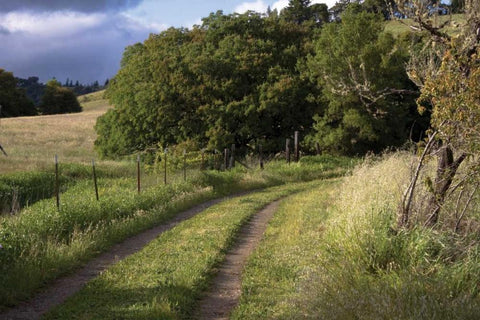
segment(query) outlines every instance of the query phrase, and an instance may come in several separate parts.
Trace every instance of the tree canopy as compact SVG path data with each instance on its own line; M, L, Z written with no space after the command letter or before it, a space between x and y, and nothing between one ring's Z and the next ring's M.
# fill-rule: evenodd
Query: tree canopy
M1 105L0 116L2 117L6 117L29 116L37 114L37 112L32 101L29 100L26 96L25 91L17 87L17 82L12 73L4 70L0 68L0 107Z
M265 17L256 13L225 15L220 11L203 19L202 25L190 30L172 28L157 35L152 35L144 43L128 47L125 51L121 70L110 83L107 93L115 108L98 121L96 128L99 135L96 145L104 155L123 154L159 145L175 144L188 139L192 139L212 149L219 149L234 143L245 148L260 139L267 141L266 150L280 148L284 139L298 128L309 128L316 104L310 98L317 88L301 77L296 64L307 55L310 49L306 44L311 34L308 27L281 19L277 16Z
M57 114L66 113L81 112L82 109L74 93L69 89L61 86L59 82L54 79L49 81L46 85L44 94L41 99L41 104L40 102L39 109L42 114Z
M214 150L235 144L243 154L261 141L266 152L279 152L293 132L299 130L311 146L318 142L324 151L346 154L362 154L369 151L380 151L389 146L398 146L406 141L418 116L414 99L418 91L404 70L409 55L402 41L383 31L384 9L378 1L343 1L339 5L344 6L338 20L331 21L325 5L313 5L307 0L291 0L286 8L280 12L233 14L227 15L220 11L211 14L191 30L183 28L171 28L159 34L152 34L145 42L126 47L121 64L121 69L108 85L107 96L115 107L98 119L96 147L103 156L112 157L152 148L161 148L187 141ZM415 129L419 131L425 128L416 124Z
M316 131L309 139L311 144L318 143L322 149L335 153L362 154L368 151L379 151L388 146L398 146L405 142L415 119L418 114L415 109L416 86L408 79L404 66L409 57L405 47L390 34L383 32L382 18L376 14L367 12L359 5L352 5L342 14L340 23L331 23L324 28L315 43L316 55L309 58L309 74L323 89L324 98L328 101L326 108L316 115L314 127Z

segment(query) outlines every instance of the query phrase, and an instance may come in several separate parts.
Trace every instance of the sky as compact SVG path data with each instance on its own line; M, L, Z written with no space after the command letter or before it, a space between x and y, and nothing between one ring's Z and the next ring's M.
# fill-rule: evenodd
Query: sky
M158 33L170 27L190 27L201 23L201 19L218 10L222 10L226 14L235 12L242 13L250 10L265 12L268 6L279 11L288 4L288 0L104 0L0 0L0 68L13 73L15 77L26 78L37 75L43 83L54 77L63 83L68 79L86 84L98 81L102 85L106 79L114 76L118 70L121 58L125 47L144 40L152 33ZM330 8L337 0L313 0L312 3L326 3Z

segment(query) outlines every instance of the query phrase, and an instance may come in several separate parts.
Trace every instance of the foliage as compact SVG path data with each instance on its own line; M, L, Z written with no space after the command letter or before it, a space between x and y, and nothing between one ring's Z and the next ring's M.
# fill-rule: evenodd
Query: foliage
M314 4L312 5L310 0L290 0L288 6L282 10L281 14L284 20L298 24L308 23L312 23L317 26L321 26L329 21L329 17L328 8L326 4Z
M243 278L241 303L233 315L234 319L462 319L476 319L480 310L480 298L478 293L479 259L478 217L469 221L477 231L465 236L418 227L408 230L395 231L396 207L408 178L410 154L393 153L380 159L368 158L340 183L327 185L317 189L295 195L282 205L267 229L264 240L249 261ZM478 211L478 197L470 211Z
M235 144L244 148L259 139L273 140L270 152L279 150L283 139L299 128L309 128L316 104L312 97L317 89L306 80L301 78L296 63L310 51L306 43L311 35L310 28L283 20L275 15L265 17L255 13L224 15L221 11L204 18L201 25L189 30L172 28L157 35L152 35L143 43L127 48L122 61L122 68L110 83L107 94L115 108L97 122L99 137L96 143L97 149L105 156L130 153L159 145L163 148L190 139L212 150Z
M0 117L10 117L27 116L36 115L37 112L32 102L26 97L25 92L21 89L17 87L17 82L12 73L4 70L0 68Z
M423 3L411 2L404 0L397 0L399 10L412 17L418 30L424 30L429 35L424 47L421 52L429 52L425 57L415 51L410 62L409 76L422 86L422 95L418 101L419 109L432 108L432 119L431 124L434 132L426 146L433 146L432 139L438 137L438 144L433 149L438 158L438 165L435 180L432 184L432 192L427 210L431 216L427 223L432 226L436 225L439 220L439 214L455 178L459 168L466 158L470 157L469 167L466 174L467 178L478 180L479 174L477 157L479 150L480 136L478 132L478 121L480 117L478 110L479 67L478 56L480 49L480 5L479 1L469 0L465 1L465 24L458 35L452 36L444 30L444 24L439 25L435 23L435 14L440 4L436 1L427 1ZM413 195L417 178L415 174L404 199L403 203L410 203L407 194ZM403 225L407 224L409 213L409 206L402 205L403 217ZM421 169L424 156L419 161L417 172Z
M388 146L398 146L405 142L413 123L419 116L415 109L414 99L417 89L409 79L404 69L404 65L408 58L408 54L402 44L389 33L382 32L383 24L378 15L365 12L360 5L350 5L342 16L341 23L332 23L324 27L315 45L315 55L309 58L308 73L323 89L323 94L328 103L325 109L315 116L314 134L309 137L310 146L319 143L322 150L329 152L344 154L362 154L368 151L379 151Z
M56 114L77 112L81 112L82 109L74 93L69 89L61 86L59 82L53 79L49 81L46 85L45 92L41 99L41 104L40 102L39 109L42 114Z

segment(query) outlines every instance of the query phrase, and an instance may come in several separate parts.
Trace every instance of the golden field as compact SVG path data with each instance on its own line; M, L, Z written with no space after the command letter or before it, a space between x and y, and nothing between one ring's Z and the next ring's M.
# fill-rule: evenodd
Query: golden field
M83 108L83 112L73 114L53 115L29 117L10 118L0 119L0 143L9 156L0 155L0 174L17 171L28 171L47 168L54 165L54 155L57 154L60 162L89 163L96 155L93 147L96 136L94 126L97 118L110 108L108 101L103 98L103 91L98 92L79 97L79 101Z

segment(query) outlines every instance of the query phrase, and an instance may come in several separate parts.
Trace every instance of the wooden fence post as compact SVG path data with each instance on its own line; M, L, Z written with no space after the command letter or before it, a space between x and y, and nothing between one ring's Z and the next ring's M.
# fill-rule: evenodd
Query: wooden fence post
M184 148L183 153L183 169L184 181L186 181L186 151Z
M294 134L294 152L295 162L298 162L299 160L299 131L295 131Z
M321 151L320 149L320 145L319 142L317 142L315 143L316 153L318 155L320 155Z
M97 183L97 179L95 167L95 162L93 158L92 161L92 168L93 174L94 186L95 190L96 200L99 201L98 187Z
M260 163L260 167L262 171L264 168L263 155L263 151L262 146L263 145L259 144L259 151Z
M140 168L140 155L137 155L137 192L140 193L141 189L141 185Z
M224 169L227 170L228 170L229 166L228 167L229 155L229 150L230 149L226 148L224 150Z
M166 186L167 182L167 154L168 150L169 149L165 148L164 153L164 183Z
M235 167L235 144L232 144L231 148L230 163L229 168L231 168Z
M57 210L60 210L60 205L59 188L59 171L58 166L59 168L58 161L58 155L55 155L54 159L55 161L55 190L56 200Z
M286 140L286 146L285 150L286 156L286 161L289 165L290 163L290 140L288 137Z
M205 170L205 152L203 148L201 151L201 168L200 168L202 171Z

